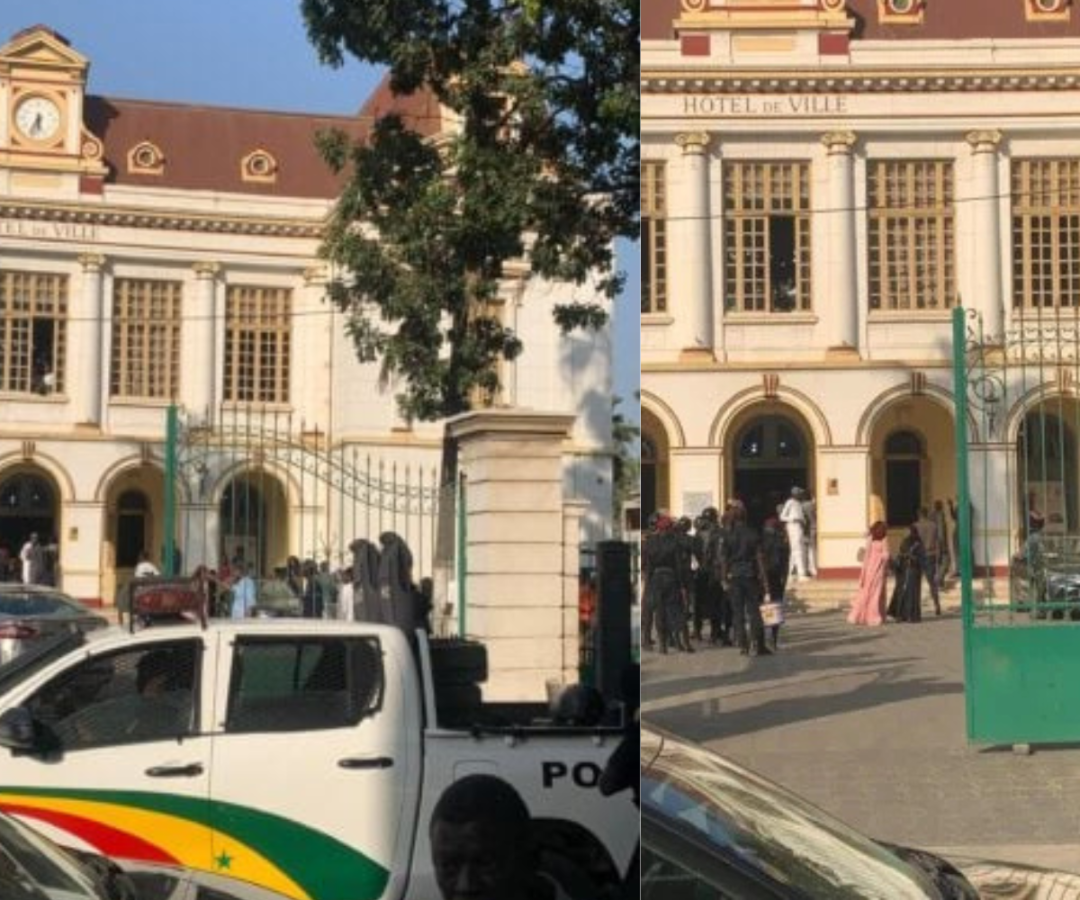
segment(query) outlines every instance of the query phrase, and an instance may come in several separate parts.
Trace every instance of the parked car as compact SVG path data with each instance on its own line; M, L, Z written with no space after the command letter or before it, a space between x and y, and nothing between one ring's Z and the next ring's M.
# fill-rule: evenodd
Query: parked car
M1049 545L1029 561L1027 553L1019 553L1013 556L1010 568L1010 599L1020 610L1029 611L1035 619L1061 619L1080 620L1080 555L1073 552L1065 552Z
M1080 897L1080 876L1008 864L973 860L945 860L929 852L877 842L861 834L791 792L699 745L643 724L641 740L641 900L893 900L978 900L982 897L1073 900Z
M64 631L77 630L87 631L109 625L108 620L55 588L11 583L0 583L0 666L25 652L30 644Z

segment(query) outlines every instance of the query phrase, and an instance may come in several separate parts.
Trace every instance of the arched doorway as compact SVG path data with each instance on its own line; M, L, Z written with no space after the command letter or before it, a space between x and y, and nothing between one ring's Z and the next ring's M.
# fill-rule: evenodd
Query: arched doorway
M670 445L666 431L659 419L643 407L641 411L641 472L640 477L642 522L647 523L651 515L659 509L670 509Z
M0 475L0 546L5 546L15 557L31 533L37 533L41 542L45 544L57 544L60 536L59 505L59 492L51 477L40 469L30 467L9 471Z
M770 413L763 415L752 415L734 429L735 438L728 453L732 466L732 496L742 500L746 506L749 520L756 528L770 517L790 494L792 487L801 487L813 491L813 441L809 428L796 413Z
M956 496L956 465L955 434L952 413L942 403L924 394L896 399L877 415L870 434L870 484L868 522L883 520L896 532L913 524L921 507L932 508L935 502Z
M221 543L221 558L233 562L238 556L255 567L257 577L267 577L283 566L287 557L288 537L287 505L283 488L276 478L263 472L249 472L230 480L222 493L218 508Z
M132 577L140 553L145 551L152 562L159 567L163 565L164 534L161 526L164 520L164 480L162 471L151 465L137 465L125 469L110 482L106 491L104 537L101 562L101 596L111 603L119 591Z
M1027 522L1032 512L1036 511L1043 516L1045 533L1052 535L1075 534L1079 529L1077 486L1077 426L1080 421L1080 402L1059 398L1043 402L1029 411L1020 427L1017 438L1018 506L1021 523Z

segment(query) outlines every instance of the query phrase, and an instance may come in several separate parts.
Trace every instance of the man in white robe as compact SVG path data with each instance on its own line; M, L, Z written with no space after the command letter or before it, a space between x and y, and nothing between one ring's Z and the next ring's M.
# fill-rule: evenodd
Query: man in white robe
M784 505L780 517L785 526L791 550L791 558L792 574L797 574L799 581L808 580L805 537L806 533L806 517L802 502L803 491L795 486L791 492L791 496Z

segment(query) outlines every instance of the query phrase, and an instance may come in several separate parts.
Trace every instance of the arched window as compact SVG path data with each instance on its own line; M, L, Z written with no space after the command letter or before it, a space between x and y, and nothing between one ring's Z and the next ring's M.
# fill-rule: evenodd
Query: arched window
M922 443L920 437L915 433L909 430L893 431L887 438L885 444L885 452L887 456L905 455L922 456Z
M6 512L16 515L49 515L53 507L53 492L48 483L42 478L37 476L22 474L10 478L0 486L0 506Z

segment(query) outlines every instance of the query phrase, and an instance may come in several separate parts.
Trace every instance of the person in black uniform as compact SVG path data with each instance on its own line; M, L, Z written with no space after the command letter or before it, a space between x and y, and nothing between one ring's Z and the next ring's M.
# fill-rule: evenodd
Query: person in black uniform
M764 627L760 610L762 596L768 585L763 551L759 534L747 524L745 506L739 503L732 505L730 512L731 524L720 563L722 578L728 590L732 608L735 641L744 655L770 655L764 643ZM746 630L749 623L749 636Z
M725 537L716 507L707 507L699 518L695 536L696 540L695 552L698 560L696 604L701 608L695 607L695 631L700 640L703 619L708 618L710 627L710 642L714 645L730 646L731 643L722 613L724 602L723 589L719 575L718 556Z
M648 517L647 530L643 533L640 554L640 564L643 581L641 619L641 645L644 650L652 650L654 646L653 634L656 609L654 593L646 572L646 559L650 542L656 536L656 526L660 516L659 512L654 512Z
M683 588L688 579L680 570L683 560L679 537L673 528L674 522L668 517L661 514L656 523L655 531L646 541L642 551L642 567L645 579L645 593L652 601L661 653L666 653L669 645L679 649L690 649L688 644L682 646L682 638L686 628L683 614Z
M680 608L676 613L680 628L678 644L688 652L693 652L691 643L690 628L691 601L693 600L695 587L693 567L694 553L694 542L691 534L692 520L686 516L681 516L673 526L678 539L679 553L679 564L677 570L680 580Z
M762 547L765 563L768 593L773 602L782 603L785 595L790 563L790 547L786 531L776 516L770 516L764 523L762 533ZM774 651L777 647L780 625L771 625L771 646Z

